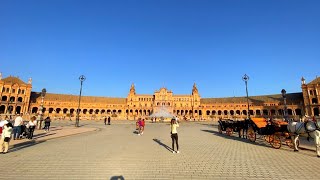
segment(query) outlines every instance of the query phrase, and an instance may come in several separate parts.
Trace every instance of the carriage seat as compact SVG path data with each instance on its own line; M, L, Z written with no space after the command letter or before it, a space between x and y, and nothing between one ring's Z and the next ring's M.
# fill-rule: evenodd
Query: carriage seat
M267 120L264 118L251 118L251 119L258 128L262 128L267 126Z

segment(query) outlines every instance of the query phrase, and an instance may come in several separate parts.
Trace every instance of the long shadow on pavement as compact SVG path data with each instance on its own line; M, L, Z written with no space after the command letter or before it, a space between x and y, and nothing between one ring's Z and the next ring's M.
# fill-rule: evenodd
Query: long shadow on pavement
M244 139L237 137L233 136L229 136L222 134L221 135L218 131L210 130L203 130L202 128L201 132L202 131L214 134L214 135L228 139L239 141L246 143L254 144L260 146L267 147L271 148L271 146L269 146L263 143L263 141L261 142L257 142L257 141L254 143L250 142L248 139ZM259 140L259 138L256 139Z
M169 151L171 152L172 150L170 147L163 143L158 139L152 139L160 145L164 147Z
M36 141L34 140L29 140L31 141L27 141L20 143L16 144L9 148L9 151L10 153L13 152L29 147L45 142L45 140Z
M38 139L43 137L55 135L57 133L41 133L43 134L38 134L33 137L33 139Z

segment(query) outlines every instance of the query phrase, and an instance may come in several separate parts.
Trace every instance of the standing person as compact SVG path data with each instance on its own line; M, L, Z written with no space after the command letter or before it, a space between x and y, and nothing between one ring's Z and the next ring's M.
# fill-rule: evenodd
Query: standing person
M3 120L1 121L0 122L0 138L1 138L4 127L8 122L7 120Z
M6 154L8 152L9 144L11 137L11 135L13 130L12 126L13 127L11 123L8 123L3 126L3 130L0 141L0 153Z
M29 134L28 135L28 139L32 139L33 138L33 134L36 126L36 119L35 121L36 117L34 116L33 116L26 126L27 129L28 127Z
M107 119L105 116L104 121L105 126L106 125Z
M177 128L178 126L179 128L179 126L178 122L174 119L172 119L171 122L171 131L172 147L172 152L175 153L179 153L178 137ZM177 149L177 151L173 150L175 149L174 147L174 143L176 143Z
M141 135L142 127L142 122L141 118L139 118L137 123L138 127L138 135L140 136Z
M50 117L48 117L46 118L44 124L45 122L45 127L44 125L45 132L49 132L51 121Z
M142 119L141 124L141 134L145 133L144 132L145 126L145 119Z
M20 139L21 131L21 126L23 123L22 114L21 114L17 116L14 121L13 134L13 138L14 140L19 139Z
M108 120L108 125L111 125L111 121L110 123L111 120L111 117L109 115Z

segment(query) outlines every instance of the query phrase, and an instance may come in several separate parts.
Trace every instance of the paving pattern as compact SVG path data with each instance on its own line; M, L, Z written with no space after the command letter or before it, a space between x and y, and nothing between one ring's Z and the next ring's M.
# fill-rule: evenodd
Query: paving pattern
M180 154L174 154L169 150L171 146L170 129L168 124L161 123L157 124L147 123L145 133L139 137L135 132L135 126L134 122L115 123L105 126L100 122L85 123L85 127L96 127L100 130L46 141L36 144L5 154L0 154L0 161L9 173L3 174L0 179L320 179L319 167L320 163L320 158L317 158L315 152L308 150L304 150L297 153L285 146L277 150L260 140L256 143L249 143L248 140L218 134L216 127L206 123L181 123L178 129L179 135Z

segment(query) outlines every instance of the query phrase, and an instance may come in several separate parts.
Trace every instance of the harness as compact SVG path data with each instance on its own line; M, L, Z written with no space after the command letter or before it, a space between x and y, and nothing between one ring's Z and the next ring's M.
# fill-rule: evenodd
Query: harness
M296 125L295 127L295 131L294 134L299 135L297 132L301 130L304 125L305 127L305 122L304 124L300 124L299 128L298 129Z

